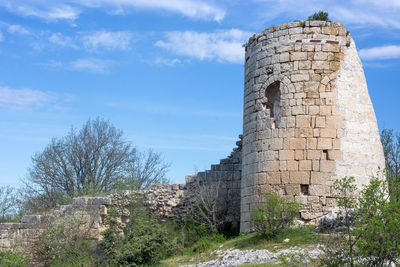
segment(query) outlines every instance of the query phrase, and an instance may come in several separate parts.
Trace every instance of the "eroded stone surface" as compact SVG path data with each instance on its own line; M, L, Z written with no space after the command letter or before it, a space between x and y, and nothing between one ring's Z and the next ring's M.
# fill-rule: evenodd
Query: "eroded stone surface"
M358 57L354 42L346 29L340 23L328 22L296 22L271 27L251 37L246 45L244 99L242 188L241 193L241 232L247 232L252 230L251 211L262 201L264 193L269 190L301 200L303 205L300 218L310 223L314 223L337 204L332 198L331 188L335 179L347 176L355 176L358 187L364 185L377 170L378 165L384 167L384 159L374 112L370 99L361 63ZM278 100L275 92L278 85L280 91ZM266 158L266 154L276 156Z

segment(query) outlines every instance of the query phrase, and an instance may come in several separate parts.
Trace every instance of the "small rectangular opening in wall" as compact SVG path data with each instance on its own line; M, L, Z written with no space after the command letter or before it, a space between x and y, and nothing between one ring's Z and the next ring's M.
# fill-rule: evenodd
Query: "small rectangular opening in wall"
M328 160L329 160L328 155L328 150L323 150L323 159Z
M301 185L301 194L304 195L309 195L309 185Z

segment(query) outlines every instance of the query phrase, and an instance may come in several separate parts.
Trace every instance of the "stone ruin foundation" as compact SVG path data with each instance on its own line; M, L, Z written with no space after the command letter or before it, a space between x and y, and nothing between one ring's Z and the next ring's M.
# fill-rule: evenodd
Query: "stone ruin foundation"
M289 23L271 27L251 37L246 45L245 68L243 134L230 156L211 166L210 170L186 176L186 184L164 185L154 185L150 190L118 193L107 197L87 198L76 198L71 205L61 206L55 211L59 216L80 210L91 226L91 235L97 239L106 226L104 221L111 206L118 207L122 222L131 198L146 195L149 206L167 220L181 220L196 204L196 196L199 185L209 188L219 184L218 203L226 213L224 217L227 223L234 225L240 222L240 232L248 232L253 230L251 213L263 199L264 192L273 191L294 199L304 205L299 218L307 223L317 223L320 218L337 205L331 189L334 181L345 176L354 176L359 187L367 183L380 166L384 167L384 157L373 107L369 96L362 66L353 40L341 23L315 21ZM49 215L45 213L40 215L27 215L18 223L0 223L0 250L12 247L29 248L44 229Z

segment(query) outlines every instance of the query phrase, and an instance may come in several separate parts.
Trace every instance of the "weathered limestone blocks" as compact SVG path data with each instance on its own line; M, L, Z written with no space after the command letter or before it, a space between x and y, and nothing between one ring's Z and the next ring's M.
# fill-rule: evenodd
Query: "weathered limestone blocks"
M196 204L196 194L201 193L198 187L203 186L202 190L213 192L217 194L217 201L218 209L223 213L224 221L220 223L229 223L236 227L239 223L240 219L241 178L242 164L242 136L240 135L240 140L236 143L237 147L233 149L232 153L230 154L228 158L220 160L220 164L212 165L210 170L198 173L194 175L188 175L186 178L186 185L190 194L190 199L185 199L184 203L191 203L191 205ZM216 192L215 187L219 187Z
M148 205L150 209L156 212L165 220L179 221L189 214L196 203L199 183L207 189L217 184L220 186L218 197L218 204L223 209L227 211L225 218L225 222L234 223L238 223L240 219L240 190L241 186L240 182L241 176L241 141L237 141L237 146L228 158L222 159L218 165L212 165L211 170L187 176L187 184L179 184L154 185L148 190L126 191L120 192L104 197L84 197L74 198L71 204L61 206L54 210L49 211L39 215L24 215L19 223L0 223L0 250L15 247L26 250L30 248L48 226L50 221L77 212L81 213L82 217L87 223L90 230L89 234L94 238L101 238L100 233L106 229L105 219L110 208L114 207L117 211L121 223L126 223L130 215L130 204L138 199L144 199L144 205Z
M100 232L104 230L104 219L107 214L107 207L110 203L109 198L105 197L84 197L80 198L74 198L71 205L67 205L61 206L57 209L40 214L34 215L27 215L23 216L19 223L0 223L0 250L10 248L15 246L22 249L31 247L34 242L38 240L40 234L49 226L50 222L56 218L62 217L75 212L79 212L90 227L90 235L97 238L99 237Z
M245 68L242 177L241 186L241 232L252 230L251 212L262 200L262 196L268 189L292 197L305 205L301 213L301 218L309 222L314 222L337 204L332 197L331 187L335 179L345 176L355 176L357 185L365 184L379 166L384 166L384 159L374 112L369 96L361 63L349 32L340 23L315 21L289 23L271 27L251 37L246 45Z

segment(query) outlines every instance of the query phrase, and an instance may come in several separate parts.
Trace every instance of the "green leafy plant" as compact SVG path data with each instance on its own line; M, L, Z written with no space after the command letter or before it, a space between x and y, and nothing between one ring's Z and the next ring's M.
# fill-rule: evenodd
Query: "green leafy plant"
M285 229L292 225L294 223L294 219L298 216L300 209L300 205L296 202L287 198L283 197L271 192L265 193L265 202L261 204L258 208L254 210L252 215L254 220L255 229L263 235L268 239L271 239L275 237Z
M325 21L329 22L330 20L329 21L329 16L327 12L321 11L317 11L319 12L316 12L311 16L308 17L308 20L311 21Z
M396 201L391 201L389 193L390 189L388 182L385 179L373 178L368 186L363 189L360 195L358 212L362 215L356 225L355 232L359 237L357 244L357 248L362 256L369 259L370 266L384 266L386 262L387 264L396 263L400 255L400 202Z
M400 203L390 197L391 186L398 186L398 184L390 184L383 176L384 173L378 173L377 177L372 178L367 186L366 186L358 193L354 178L344 178L336 181L334 187L338 201L338 205L340 209L339 216L344 225L343 231L333 234L331 239L329 239L324 249L325 254L321 260L321 264L328 266L387 266L397 261L400 256L400 235L398 231L400 228Z
M359 237L354 235L354 227L355 215L357 215L357 211L356 211L358 203L357 187L355 184L355 177L344 177L344 178L336 180L333 187L334 195L336 198L338 203L339 211L337 215L343 225L343 230L335 234L332 234L324 249L325 254L321 259L322 263L327 266L339 266L348 264L350 266L355 266L356 248L356 244Z
M10 250L0 251L0 266L5 267L27 267L30 261L28 257L13 249Z
M37 256L39 261L44 263L49 266L72 266L76 263L83 262L91 262L91 266L95 266L95 262L94 251L95 247L89 236L90 224L86 219L83 213L79 211L77 211L70 214L60 214L54 213L50 215L46 228L40 236L33 249L33 254Z
M166 224L159 222L146 206L143 200L139 199L131 204L130 211L129 221L124 225L118 222L119 213L115 210L110 214L107 220L109 229L102 233L103 239L98 247L105 252L106 260L110 266L141 266L147 264L154 264L176 252L177 248L177 240L171 237L168 231Z

